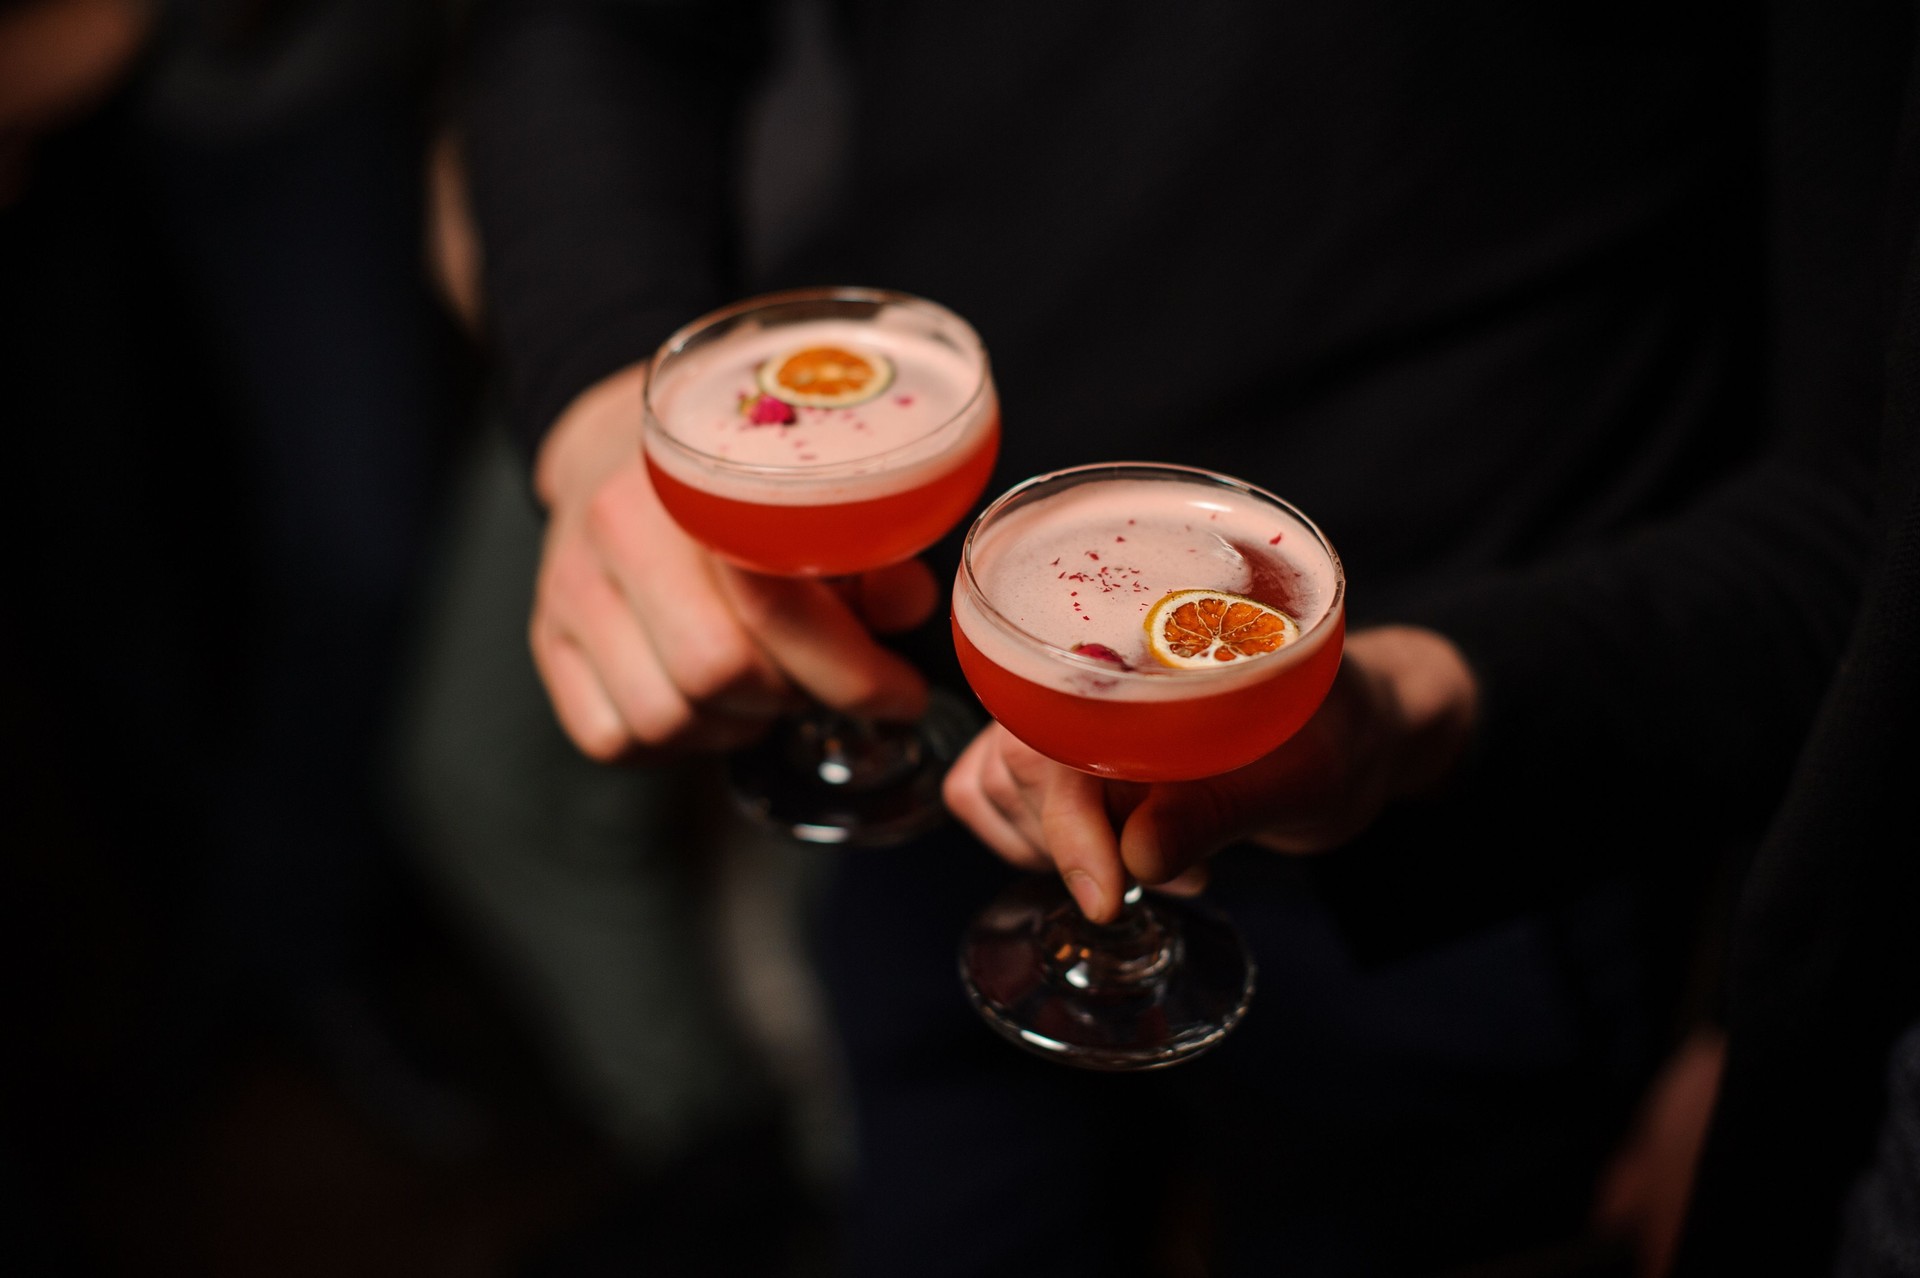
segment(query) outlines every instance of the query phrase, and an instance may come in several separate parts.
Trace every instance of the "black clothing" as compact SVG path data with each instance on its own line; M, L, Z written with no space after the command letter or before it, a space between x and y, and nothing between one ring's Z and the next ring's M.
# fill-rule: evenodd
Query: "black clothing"
M1795 745L1852 624L1873 534L1873 476L1883 384L1889 171L1909 67L1904 0L1850 8L1844 22L1823 7L1776 3L1768 10L1763 296L1766 451L1674 517L1642 525L1625 538L1476 578L1407 614L1450 635L1480 676L1483 698L1479 754L1444 807L1484 823L1467 856L1431 857L1419 841L1386 831L1314 867L1321 888L1337 901L1351 937L1375 957L1405 952L1560 893L1599 865L1667 855L1670 843L1703 835L1671 830L1674 820L1724 825L1765 819L1786 788ZM1391 815L1388 826L1430 831L1437 813L1417 806ZM1651 837L1648 813L1670 836Z
M734 257L742 223L779 214L780 192L757 192L739 209L730 170L756 57L740 4L498 4L474 23L469 146L494 324L526 438L532 439L592 380L647 355L670 330L713 305L774 286L822 282L879 283L937 298L974 322L991 351L1008 416L1000 482L1093 457L1147 456L1206 464L1261 480L1312 513L1342 550L1362 621L1474 571L1530 561L1663 509L1754 443L1749 413L1729 402L1729 374L1746 354L1744 289L1756 244L1756 34L1658 21L1659 39L1612 37L1629 26L1491 2L1430 15L1357 6L1203 6L1176 24L1155 4L845 6L851 125L832 217L782 258L750 273Z
M1759 447L1751 358L1758 346L1761 161L1761 20L1689 23L1664 9L1598 18L1493 2L1429 13L1362 6L1205 6L1175 25L1154 5L843 6L850 124L831 214L780 258L749 271L737 258L743 224L779 215L782 191L740 191L741 119L764 51L759 5L520 4L499 0L476 18L469 70L469 145L495 331L528 447L575 394L710 306L774 286L870 282L929 295L969 317L985 338L1009 416L995 487L1088 458L1155 457L1246 475L1300 504L1329 532L1347 565L1354 620L1464 618L1485 579L1593 545L1677 505ZM1842 570L1837 587L1772 601L1809 624L1779 636L1782 711L1737 697L1714 709L1739 721L1741 750L1707 751L1677 735L1665 750L1603 762L1615 789L1647 784L1747 801L1777 782L1822 684L1805 651L1836 649L1851 584ZM1668 710L1673 691L1596 681L1569 714L1644 723ZM1570 604L1578 642L1638 645L1606 590ZM1512 633L1513 618L1495 611L1476 630ZM1564 639L1544 625L1518 634L1527 645ZM1779 490L1794 507L1802 484L1789 472ZM1808 522L1841 522L1816 504Z
M1220 858L1213 895L1248 932L1264 976L1255 1015L1217 1053L1164 1076L1118 1085L1017 1057L971 1022L952 974L951 944L1001 873L952 830L908 851L847 858L822 954L854 1077L866 1178L854 1262L1116 1274L1143 1191L1113 1181L1189 1157L1220 1211L1220 1272L1401 1272L1566 1233L1652 1048L1634 896L1617 887L1573 898L1560 867L1617 866L1621 830L1651 830L1665 799L1690 794L1698 821L1637 838L1649 861L1703 862L1765 814L1842 641L1859 562L1858 455L1820 440L1731 479L1775 431L1755 392L1763 342L1763 29L1757 14L1689 18L1649 4L1599 14L1493 1L1436 8L1366 5L1146 4L841 4L849 125L826 215L764 262L742 260L743 230L779 213L786 191L736 180L750 92L767 49L758 5L497 1L473 21L467 138L495 331L528 447L574 395L712 305L777 286L844 281L935 297L973 321L991 351L1008 426L995 486L1080 461L1142 456L1212 467L1273 488L1315 516L1344 556L1356 623L1407 618L1456 625L1478 660L1522 669L1561 642L1626 675L1649 648L1716 663L1679 639L1705 620L1772 654L1769 695L1718 697L1702 731L1632 732L1633 751L1586 749L1564 729L1664 723L1708 682L1692 679L1534 683L1510 705L1519 754L1489 752L1486 774L1525 759L1527 779L1394 819L1322 870L1254 854ZM1443 915L1491 878L1437 893L1422 871L1490 852L1531 896L1556 888L1554 914L1510 920L1384 967L1356 964L1346 941L1381 937L1380 907L1334 922L1310 880L1351 885ZM1610 569L1535 583L1531 567L1602 550L1723 482L1714 513L1694 515L1672 608L1651 614ZM1783 573L1732 572L1757 546L1795 556ZM916 659L951 680L951 656L933 632ZM1756 608L1798 624L1748 632Z
M1852 1180L1867 1168L1887 1103L1886 1076L1895 1039L1920 1019L1920 931L1913 914L1920 897L1920 845L1910 799L1913 779L1920 774L1920 666L1920 485L1910 456L1889 469L1900 480L1875 574L1838 679L1797 773L1786 805L1748 879L1729 962L1727 1070L1690 1227L1687 1273L1823 1272L1833 1251L1842 1201ZM1919 365L1912 275L1894 355L1890 410L1911 442ZM1908 1231L1920 1233L1920 1200L1906 1204Z
M1835 1271L1836 1278L1909 1278L1920 1270L1920 1027L1918 1023L1895 1044L1886 1077L1887 1113L1881 1124L1874 1163L1859 1179L1849 1196ZM1815 1230L1825 1231L1828 1214L1822 1209L1804 1213L1815 1221Z
M1913 1043L1920 1026L1920 838L1911 798L1920 756L1920 413L1920 78L1911 72L1917 22L1903 11L1879 29L1900 55L1907 103L1891 168L1892 233L1869 242L1888 245L1884 277L1895 284L1888 338L1872 343L1885 374L1873 568L1844 658L1781 810L1748 876L1730 956L1727 1009L1729 1058L1680 1262L1683 1274L1829 1272L1850 1186L1863 1175L1839 1267L1846 1274L1912 1274L1920 1264L1920 1198L1897 1196L1920 1165L1920 1075ZM1843 150L1858 133L1834 134L1832 145ZM1866 105L1885 105L1885 95L1865 94ZM1858 83L1846 100L1860 104Z

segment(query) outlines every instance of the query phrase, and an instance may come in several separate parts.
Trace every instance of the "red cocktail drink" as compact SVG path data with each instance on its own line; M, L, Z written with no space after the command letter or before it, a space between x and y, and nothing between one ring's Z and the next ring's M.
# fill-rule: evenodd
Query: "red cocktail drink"
M984 348L970 325L947 309L909 294L835 287L755 297L702 317L669 337L650 363L643 405L643 443L649 477L662 506L691 538L732 566L780 577L840 577L899 563L923 551L963 520L984 489L998 453L999 407ZM967 709L935 695L928 725L878 724L821 708L783 721L768 737L730 759L735 798L750 815L803 841L886 845L907 839L943 819L940 783L964 736L937 726Z
M1312 522L1285 501L1235 479L1185 467L1124 462L1062 471L1017 486L988 507L968 535L954 591L952 625L960 663L978 698L1007 731L1056 762L1103 777L1142 782L1195 781L1242 767L1277 749L1308 721L1328 693L1340 663L1344 632L1344 576L1337 554ZM959 962L969 998L991 1026L1018 1045L1065 1063L1105 1070L1153 1069L1185 1060L1219 1042L1244 1015L1252 996L1255 965L1230 923L1191 903L1147 898L1134 888L1114 924L1093 926L1058 883L1035 879L1016 885L978 918L963 939Z
M964 673L986 709L1016 736L1050 758L1089 773L1125 780L1162 781L1199 779L1241 767L1272 751L1296 732L1319 707L1338 667L1344 623L1331 621L1325 640L1291 677L1270 679L1231 691L1166 701L1130 701L1078 694L1024 679L987 659L955 624L955 641Z
M774 504L719 495L685 483L649 458L648 467L656 493L681 527L731 563L770 575L807 576L848 574L905 561L932 545L963 517L984 490L998 451L997 413L966 451L947 459L951 466L914 487L869 498L801 505Z
M953 629L962 669L983 705L1009 731L1050 758L1089 773L1136 781L1190 780L1229 771L1269 753L1299 729L1320 705L1339 666L1344 630L1343 585L1337 557L1311 523L1280 499L1221 477L1174 467L1102 466L1069 471L1013 490L983 516L970 537L954 598ZM1182 592L1215 592L1221 599L1250 601L1292 623L1269 652L1241 653L1227 649L1171 667L1150 631L1157 603Z
M646 394L646 455L656 494L682 528L716 554L741 567L775 576L843 575L900 562L924 550L958 523L983 492L997 454L1000 414L982 350L971 329L948 311L916 298L840 289L824 300L815 294L775 295L708 316L669 340L654 362Z

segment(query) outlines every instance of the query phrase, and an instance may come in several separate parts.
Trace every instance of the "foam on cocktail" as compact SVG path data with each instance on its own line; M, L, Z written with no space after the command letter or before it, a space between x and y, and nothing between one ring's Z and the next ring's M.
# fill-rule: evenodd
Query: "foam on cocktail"
M923 317L903 308L882 308L869 320L824 319L765 328L745 326L680 358L648 393L657 423L678 448L653 449L651 456L664 471L711 494L771 505L809 505L867 499L915 488L953 465L953 456L981 447L996 426L997 410L978 350L960 350L927 334ZM764 393L756 375L761 365L798 350L823 345L877 353L891 363L894 377L880 394L862 403L832 409L795 405L792 422L756 422L744 407Z
M956 591L954 618L984 658L1034 683L1077 694L1142 700L1196 696L1198 678L1209 692L1237 679L1258 680L1276 672L1267 662L1288 663L1320 641L1313 629L1335 600L1335 573L1314 532L1303 522L1257 498L1209 483L1118 479L1082 484L1011 510L976 536L971 553L972 574L988 604L1008 623L1049 648L1038 647L991 621L968 590ZM1280 652L1198 672L1169 670L1152 656L1143 622L1158 599L1188 588L1215 590L1252 598L1292 616L1304 633ZM1117 671L1098 661L1062 660L1059 651L1094 643L1117 654L1129 669Z

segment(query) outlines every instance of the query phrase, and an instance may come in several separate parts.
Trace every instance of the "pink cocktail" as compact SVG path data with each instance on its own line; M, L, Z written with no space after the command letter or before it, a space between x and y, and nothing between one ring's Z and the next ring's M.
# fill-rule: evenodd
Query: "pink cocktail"
M702 319L670 339L655 358L646 393L646 458L657 495L682 528L715 553L744 568L780 576L843 575L900 562L923 551L960 521L983 492L997 454L999 408L978 338L956 315L921 299L869 290L840 289L757 298ZM799 370L784 383L775 374L781 367Z
M983 515L969 538L954 595L953 630L961 665L976 695L1001 725L1046 756L1085 772L1134 781L1196 780L1242 766L1273 750L1301 727L1323 700L1340 662L1344 629L1343 581L1338 560L1316 528L1284 501L1233 480L1176 467L1112 465L1070 470L1014 489ZM1154 655L1145 624L1161 598L1197 588L1255 601L1287 615L1299 634L1272 653L1227 658L1204 669L1170 668Z
M997 455L1001 417L985 351L973 329L952 311L921 298L875 289L833 288L792 291L749 299L700 318L669 337L650 363L643 410L644 456L655 494L681 528L715 555L744 570L779 577L841 577L895 564L919 554L961 522L983 492ZM944 722L965 708L934 698L934 724L884 725L820 709L785 721L764 742L733 757L730 769L736 797L749 814L804 841L876 844L899 842L943 819L939 782L962 740Z
M1313 716L1332 686L1342 656L1345 573L1329 542L1301 512L1268 492L1218 474L1169 464L1119 463L1068 469L1019 484L987 508L968 534L954 591L951 623L962 669L982 704L1007 731L1057 763L1102 777L1152 783L1198 781L1248 765L1279 748ZM1211 1048L1239 1022L1251 1001L1255 964L1227 920L1195 905L1129 891L1117 922L1092 925L1056 881L1035 878L1015 886L976 920L963 937L959 964L969 997L988 1023L1014 1043L1062 1062L1108 1071L1162 1068Z

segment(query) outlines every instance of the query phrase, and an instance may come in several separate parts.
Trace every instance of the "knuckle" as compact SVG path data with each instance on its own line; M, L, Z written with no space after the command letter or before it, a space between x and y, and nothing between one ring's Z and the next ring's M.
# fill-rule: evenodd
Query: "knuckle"
M1047 778L1053 762L1009 734L1002 748L1003 769L1010 784L1025 788L1039 788Z
M756 665L755 650L745 636L738 633L711 635L698 644L676 652L673 656L671 674L674 684L688 700L696 704L710 704L725 697L750 675Z
M613 486L607 485L599 488L589 497L584 508L583 527L588 538L600 546L616 541L627 515L627 505Z
M570 736L581 753L596 762L609 763L617 761L631 744L630 737L609 725L581 725L569 729Z
M972 826L984 827L991 810L992 801L976 778L964 776L951 771L942 783L942 796L946 805L955 816Z
M547 558L536 576L534 587L534 609L536 616L563 616L569 611L570 601L582 600L599 580L599 570L593 560L586 554L563 551Z
M1025 806L1025 794L1023 788L1005 768L990 767L983 770L978 787L985 798L997 808L1006 812L1012 812Z
M650 697L630 698L622 707L622 715L635 739L647 746L666 746L676 744L691 734L696 724L696 718L691 708L676 698Z

